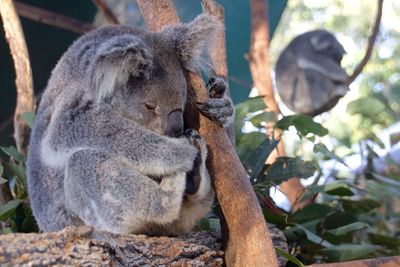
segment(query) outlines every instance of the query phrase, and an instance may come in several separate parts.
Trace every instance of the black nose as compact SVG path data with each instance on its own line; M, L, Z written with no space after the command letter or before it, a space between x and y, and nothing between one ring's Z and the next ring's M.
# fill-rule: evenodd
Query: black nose
M181 111L173 111L168 115L166 124L164 128L164 131L165 135L172 137L181 137L183 134L183 116Z

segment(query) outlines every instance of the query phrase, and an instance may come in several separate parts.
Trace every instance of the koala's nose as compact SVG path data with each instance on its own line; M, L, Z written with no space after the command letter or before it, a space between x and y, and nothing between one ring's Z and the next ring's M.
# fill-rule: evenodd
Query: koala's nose
M183 116L182 111L174 111L170 113L169 112L167 119L167 121L164 128L164 134L171 137L178 137L182 136L183 132Z

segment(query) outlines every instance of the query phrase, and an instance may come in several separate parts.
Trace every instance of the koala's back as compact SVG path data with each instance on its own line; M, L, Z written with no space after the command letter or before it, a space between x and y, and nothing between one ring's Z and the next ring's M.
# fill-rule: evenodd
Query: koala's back
M61 149L50 149L48 143L44 140L51 134L48 132L56 130L51 128L64 112L70 108L71 104L75 103L83 98L92 98L89 88L88 69L93 62L95 50L106 40L115 36L125 34L141 35L142 32L130 27L120 26L118 27L107 27L99 29L83 36L74 43L70 47L61 58L53 71L38 108L35 121L30 140L27 166L29 193L32 210L41 230L48 231L56 231L61 229L68 225L82 225L83 223L80 219L65 208L64 185L64 169L61 165L59 168L48 163L63 158L63 153L66 152ZM64 133L60 132L60 139ZM57 133L52 136L57 138ZM44 151L50 152L52 153L44 153Z

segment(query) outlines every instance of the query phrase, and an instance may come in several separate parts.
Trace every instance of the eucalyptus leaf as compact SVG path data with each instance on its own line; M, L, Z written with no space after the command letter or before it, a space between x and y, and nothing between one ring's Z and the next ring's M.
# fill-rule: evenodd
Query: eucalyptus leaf
M296 212L290 217L290 221L296 222L297 223L301 223L317 219L323 218L335 210L331 207L327 205L323 204L311 204L306 206L302 209Z
M304 267L304 264L299 260L295 257L291 255L285 251L279 248L275 247L276 253L280 256L286 258L286 259L300 267Z
M301 134L303 136L305 136L310 133L320 136L325 136L328 132L329 131L320 124L316 122L310 117L306 115L300 114L298 115L292 115L283 117L282 119L277 122L276 121L275 127L284 130L288 130L289 126L293 126L296 128L297 132Z
M9 219L10 213L12 213L20 204L24 202L24 200L20 199L16 199L10 201L5 204L0 205L0 221L6 221Z
M341 202L344 209L345 210L350 213L357 214L366 213L382 205L381 204L381 203L375 200L366 198L365 199L357 200L343 199L339 199L340 203Z
M382 235L381 234L369 233L368 235L371 242L377 245L381 245L390 247L399 248L400 246L400 240L398 237L394 237Z
M294 177L303 178L307 178L315 174L316 169L313 163L304 161L298 158L284 157L278 157L275 162L270 165L265 171L265 175L262 179L262 181L267 182L278 184L289 179Z
M369 97L365 97L359 98L348 103L347 108L347 112L350 114L359 114L369 118L375 119L377 114L378 114L386 109L386 105L381 100L377 98L372 96L367 96Z
M7 147L0 147L3 152L16 160L20 162L24 162L26 161L26 157L19 152L15 147L11 146Z
M355 222L338 228L329 230L328 233L338 236L341 235L343 235L369 227L370 226L366 223L362 222Z
M327 158L336 160L341 163L347 167L350 167L344 162L345 161L337 156L337 155L330 151L329 150L323 143L317 143L319 144L315 144L314 147L313 152L315 153L319 153L323 154Z
M303 226L299 224L295 224L297 227L304 231L305 234L308 240L314 243L322 246L327 248L333 246L331 243L321 238L321 237L314 233L309 230Z
M354 194L350 187L346 184L345 184L338 182L333 182L335 183L326 184L324 187L325 194L326 193L331 195L342 196L353 196Z
M380 247L375 245L369 244L340 244L342 245L337 245L321 249L317 253L327 256L331 262L336 262L345 261L363 258L367 257L371 253L376 251Z
M270 122L274 122L276 120L276 116L274 112L263 112L254 116L249 119L252 124L256 127L260 128L263 127L262 123Z
M35 113L33 112L26 112L22 114L22 117L23 119L31 129L33 128L35 117Z
M0 176L2 176L4 171L4 168L1 164L0 162Z

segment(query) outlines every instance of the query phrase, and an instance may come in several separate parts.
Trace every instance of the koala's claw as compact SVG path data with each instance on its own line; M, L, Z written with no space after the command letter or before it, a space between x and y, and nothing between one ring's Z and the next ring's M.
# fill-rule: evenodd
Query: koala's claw
M224 79L220 77L213 77L211 78L210 78L207 84L207 87L209 91L209 94L210 98L222 98L228 86L225 80L226 79Z
M199 151L194 161L193 165L193 169L187 173L186 180L186 186L185 193L190 195L194 194L198 191L200 184L201 178L200 167L202 163L203 153L206 153L206 144L203 139L200 135L198 131L194 129L187 129L184 134L192 145L196 147Z
M204 141L197 130L193 129L187 129L184 134L190 143L191 144L196 147L200 152L202 148L204 145L205 147L205 143Z
M212 98L210 99L204 103L197 103L197 109L205 116L211 120L216 122L220 125L223 126L230 122L232 119L234 111L232 103L229 99L223 98L224 99L216 98Z

